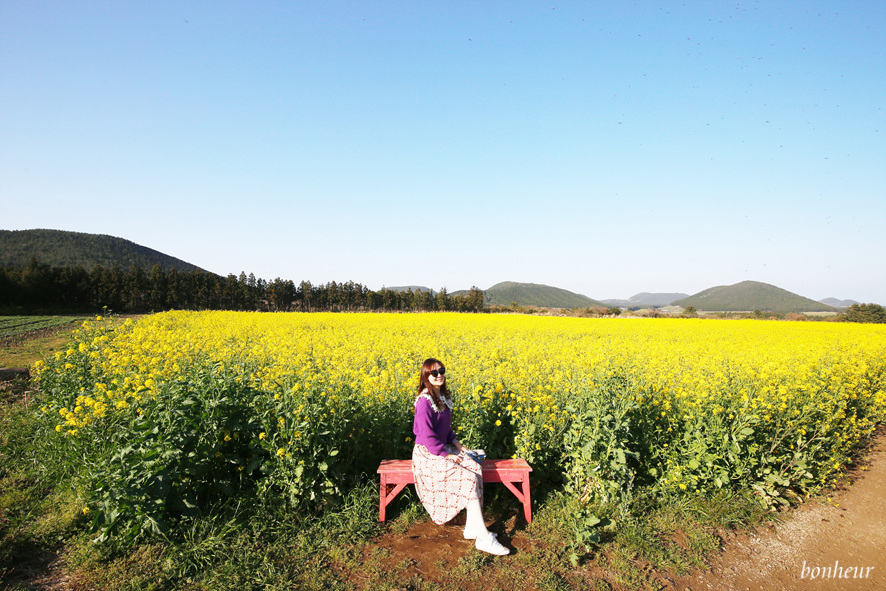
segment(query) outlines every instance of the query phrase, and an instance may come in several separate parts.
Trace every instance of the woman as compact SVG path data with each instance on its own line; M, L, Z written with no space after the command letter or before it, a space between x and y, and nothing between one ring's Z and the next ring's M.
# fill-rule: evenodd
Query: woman
M446 386L445 369L442 363L430 357L422 364L415 407L414 427L415 441L412 462L415 484L419 498L435 523L440 524L447 522L463 509L467 511L464 539L476 539L475 546L478 550L497 555L509 555L509 550L500 544L492 533L487 530L482 514L481 504L483 492L482 467L466 454L467 450L458 441L451 427L452 400Z

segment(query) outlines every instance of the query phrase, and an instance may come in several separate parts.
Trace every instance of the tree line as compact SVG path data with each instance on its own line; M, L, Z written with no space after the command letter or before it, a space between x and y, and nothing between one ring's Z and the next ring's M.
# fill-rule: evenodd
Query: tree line
M886 309L879 305L871 303L861 304L856 303L850 306L846 312L846 320L851 322L868 323L886 323Z
M116 313L142 313L175 309L187 310L306 311L447 311L476 312L483 311L485 303L483 292L475 286L467 292L451 296L444 287L437 293L418 291L371 290L365 286L351 281L339 283L334 281L316 285L307 280L297 283L279 278L269 281L241 272L239 276L231 274L224 277L203 271L186 272L161 268L158 264L148 271L134 265L127 270L97 266L88 271L82 267L55 267L32 259L26 268L0 267L0 313L13 314L94 312L107 308Z

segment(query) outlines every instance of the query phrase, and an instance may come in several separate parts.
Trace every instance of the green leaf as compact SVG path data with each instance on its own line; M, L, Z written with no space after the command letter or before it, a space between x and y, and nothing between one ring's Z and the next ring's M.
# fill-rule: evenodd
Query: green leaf
M588 527L592 527L600 523L602 519L600 519L594 515L590 515L584 518L584 524Z
M245 470L247 474L251 474L256 468L262 464L262 456L256 456L251 458L246 467Z

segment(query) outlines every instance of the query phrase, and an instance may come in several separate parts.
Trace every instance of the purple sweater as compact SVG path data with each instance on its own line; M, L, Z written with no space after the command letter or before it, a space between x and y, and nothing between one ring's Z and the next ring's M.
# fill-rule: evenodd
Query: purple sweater
M444 445L453 443L456 439L455 434L451 428L451 411L446 405L441 413L436 412L428 398L419 397L415 406L415 413L413 431L416 437L415 445L424 445L430 453L439 456L445 456Z

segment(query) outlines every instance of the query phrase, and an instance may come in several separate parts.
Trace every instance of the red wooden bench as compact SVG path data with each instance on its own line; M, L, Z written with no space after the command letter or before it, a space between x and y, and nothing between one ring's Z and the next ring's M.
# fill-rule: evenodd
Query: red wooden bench
M529 473L533 470L524 459L487 459L482 461L483 477L483 482L503 483L515 496L522 503L525 518L528 524L532 519L531 510ZM377 472L380 476L380 492L379 521L384 522L386 518L386 506L409 484L414 484L411 460L382 460ZM521 485L518 490L517 484Z

